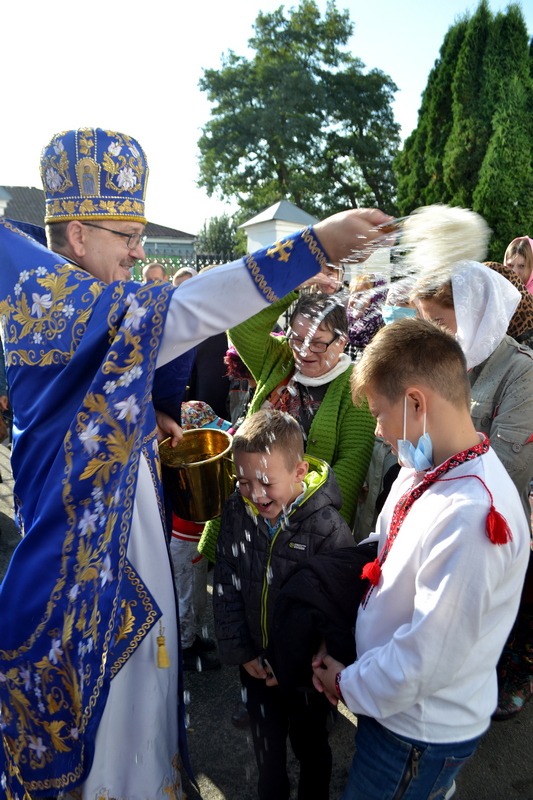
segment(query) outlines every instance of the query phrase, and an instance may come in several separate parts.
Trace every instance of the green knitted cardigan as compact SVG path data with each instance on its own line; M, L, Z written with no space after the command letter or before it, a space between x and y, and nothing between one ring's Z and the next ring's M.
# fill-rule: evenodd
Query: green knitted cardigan
M349 524L353 524L357 500L363 484L373 450L375 422L366 405L353 406L350 388L350 378L353 367L351 366L331 382L311 424L306 445L306 453L326 461L332 468L342 493L343 503L340 513ZM292 375L294 368L294 355L285 337L271 335L272 329L280 316L298 297L297 291L292 293L267 307L257 314L229 331L229 337L244 362L257 382L256 390L248 411L248 416L260 409L273 390L288 376ZM215 520L206 524L199 546L199 551L214 562L215 558L216 539L218 535L219 521Z

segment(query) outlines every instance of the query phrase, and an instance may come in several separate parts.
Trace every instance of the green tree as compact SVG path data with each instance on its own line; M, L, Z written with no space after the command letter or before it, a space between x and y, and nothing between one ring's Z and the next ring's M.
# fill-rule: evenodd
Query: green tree
M196 249L198 253L217 254L231 254L236 252L238 244L237 228L232 218L227 214L223 214L219 216L212 217L204 221L202 228L198 234Z
M478 175L491 133L492 110L485 106L483 94L485 75L483 67L484 57L493 17L486 0L481 0L480 4L469 22L459 54L458 60L452 83L453 104L452 102L453 126L446 145L444 160L444 179L448 188L452 204L466 207L472 205L472 196L477 183Z
M514 3L509 5L505 13L499 12L496 16L492 25L483 63L484 80L482 96L482 101L491 114L498 108L499 103L506 100L506 95L509 83L516 75L524 85L529 84L531 78L530 69L530 59L528 51L529 38L524 18L520 6Z
M452 102L450 88L460 49L469 20L464 17L448 30L440 50L440 55L429 75L427 85L422 95L417 127L406 140L403 148L396 159L395 164L398 180L398 196L397 203L401 214L407 214L422 204L429 204L435 202L446 202L449 198L449 192L443 181L442 166L445 145L451 130L452 120L451 108Z
M423 204L448 202L450 198L443 174L443 163L446 144L451 133L453 123L452 110L452 95L450 89L454 76L458 58L465 37L469 22L469 18L465 15L450 28L446 35L442 46L440 63L435 73L431 95L428 104L427 121L427 136L425 146L425 169L428 176L428 182L423 192Z
M493 230L489 258L502 263L507 244L516 237L529 234L533 229L533 174L528 91L518 75L514 75L508 83L505 95L493 120L494 130L482 166L473 198L473 208L485 218Z
M199 85L213 104L212 117L205 125L199 142L200 156L199 185L223 198L235 198L243 210L252 214L284 197L318 216L344 208L376 204L392 209L395 189L392 161L399 143L399 128L393 119L390 104L396 88L390 78L376 69L364 74L362 62L344 49L353 30L347 11L339 12L331 0L323 19L314 0L301 0L300 6L285 14L282 6L272 13L258 15L249 45L256 53L250 61L230 51L223 57L221 70L205 70Z
M409 213L418 206L438 202L474 208L486 217L494 232L491 254L496 260L503 257L502 247L522 231L532 230L533 218L527 218L531 207L530 174L533 156L533 129L530 121L533 115L532 47L528 45L527 28L519 5L511 3L505 11L493 16L485 0L481 1L474 15L460 19L448 31L423 96L417 127L408 138L395 163L398 179L398 203L401 213Z

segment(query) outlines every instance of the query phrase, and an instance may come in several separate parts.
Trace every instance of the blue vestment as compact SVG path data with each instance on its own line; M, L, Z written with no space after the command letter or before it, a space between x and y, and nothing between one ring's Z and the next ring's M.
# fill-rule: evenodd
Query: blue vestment
M169 283L118 282L108 286L44 247L6 220L0 222L0 314L14 417L13 467L18 523L23 536L0 588L0 723L6 760L2 781L9 799L23 787L34 796L47 796L82 784L91 766L96 732L105 706L111 682L161 616L159 607L126 556L141 452L147 460L163 517L158 452L152 390L157 357L174 289ZM326 258L309 230L243 261L260 294L270 302L317 272ZM242 310L232 325L247 317Z

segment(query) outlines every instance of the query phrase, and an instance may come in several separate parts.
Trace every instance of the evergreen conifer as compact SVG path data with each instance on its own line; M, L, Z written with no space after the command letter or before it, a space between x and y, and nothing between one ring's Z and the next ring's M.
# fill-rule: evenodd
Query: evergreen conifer
M452 85L452 96L453 126L445 148L444 163L444 180L448 188L451 204L470 208L472 202L472 195L477 184L478 176L491 133L491 110L484 107L483 96L484 72L483 67L484 57L493 19L487 0L481 0L480 4L469 22L460 51Z
M517 236L530 235L533 230L533 179L531 127L527 112L530 102L530 86L525 85L516 73L507 83L506 93L493 118L494 130L480 171L479 182L473 196L473 208L485 218L493 231L490 246L489 259L502 262L507 245Z

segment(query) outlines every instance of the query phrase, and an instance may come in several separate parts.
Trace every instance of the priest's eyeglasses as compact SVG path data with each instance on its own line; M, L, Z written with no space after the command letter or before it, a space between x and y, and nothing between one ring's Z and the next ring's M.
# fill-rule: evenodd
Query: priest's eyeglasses
M339 334L336 334L332 340L328 343L317 341L311 341L297 337L291 332L288 337L288 343L291 348L297 350L305 349L315 353L325 353L329 347L331 345L339 338Z
M126 238L126 245L129 250L135 250L139 245L143 248L147 239L147 235L136 233L129 234L124 232L118 231L92 223L82 222L83 225L107 231Z

